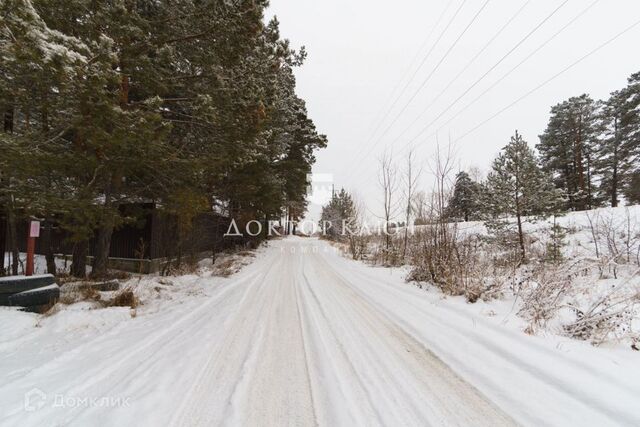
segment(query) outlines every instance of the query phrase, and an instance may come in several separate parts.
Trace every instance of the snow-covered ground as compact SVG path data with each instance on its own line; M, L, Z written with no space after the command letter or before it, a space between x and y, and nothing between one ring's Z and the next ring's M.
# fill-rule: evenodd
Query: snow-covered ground
M404 282L402 270L369 267L346 259L326 243L315 239L287 238L259 250L253 263L229 278L213 277L206 266L195 274L171 278L145 277L129 281L143 303L135 311L120 307L97 309L89 301L73 304L48 317L1 308L0 317L0 425L31 426L56 425L390 425L606 425L640 425L637 401L640 391L639 353L628 350L592 347L586 343L556 336L528 336L510 301L468 304L460 298L444 298L438 292L421 290Z
M470 266L464 279L472 278L471 295L485 295L477 292L484 286L488 289L487 298L498 297L514 305L514 310L530 321L526 329L528 333L546 333L580 337L596 345L611 346L638 350L640 346L640 205L575 212L545 219L524 218L525 243L528 262L521 266L504 254L510 253L501 242L493 239L484 222L476 221L449 224L450 233L457 238L458 248ZM419 237L413 240L419 264L422 247ZM412 232L424 232L430 225L415 227ZM510 218L512 232L516 230L515 218ZM419 283L421 287L431 288L431 283ZM395 237L399 245L403 229ZM418 278L428 276L418 269ZM467 255L463 252L470 247L474 249ZM381 246L374 240L374 250Z

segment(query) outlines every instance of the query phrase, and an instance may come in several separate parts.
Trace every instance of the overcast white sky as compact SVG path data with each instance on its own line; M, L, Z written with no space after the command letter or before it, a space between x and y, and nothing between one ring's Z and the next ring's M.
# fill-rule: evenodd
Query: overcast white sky
M450 138L456 141L459 168L478 167L486 171L494 157L516 129L534 146L547 121L550 107L570 97L586 93L597 99L606 98L610 92L623 87L629 75L640 70L640 24L630 31L464 138L460 137L497 112L640 19L640 0L601 0L527 61L448 124L444 124L591 4L593 0L558 0L490 0L482 10L485 0L398 0L393 2L373 0L272 0L268 16L275 14L280 21L282 36L291 40L293 47L305 45L309 55L305 65L296 71L298 93L306 101L310 115L320 131L328 136L329 146L318 153L314 173L332 173L336 186L352 190L374 212L380 210L380 191L377 185L378 157L388 149L401 164L409 146L415 146L418 159L424 162L433 154L436 130L442 145ZM432 122L464 92L560 5L559 10L420 136L420 130ZM520 13L457 80L433 102L487 42L526 4ZM475 20L446 57L447 51L480 10ZM429 191L432 182L426 169L421 187ZM433 29L444 10L443 20ZM398 98L408 80L407 90ZM431 53L418 69L430 49ZM395 107L387 113L397 97ZM447 31L441 32L452 21Z

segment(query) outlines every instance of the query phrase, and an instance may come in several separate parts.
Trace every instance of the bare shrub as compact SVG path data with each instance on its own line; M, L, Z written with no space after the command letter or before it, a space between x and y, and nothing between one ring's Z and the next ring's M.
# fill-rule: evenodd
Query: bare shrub
M139 300L131 289L127 288L117 292L111 300L105 302L105 305L109 307L129 307L135 309L139 304Z
M344 223L346 236L342 237L347 241L349 252L354 260L360 260L366 257L369 252L369 245L372 239L372 237L368 230L363 229L363 225L365 222L365 212L366 210L363 203L359 200L353 197L352 216Z
M632 218L628 208L626 208L624 217L620 219L612 212L604 214L596 213L597 214L586 213L596 257L604 268L600 269L601 276L611 273L614 277L618 277L619 266L624 264L631 265L640 265L640 226L636 220Z
M164 276L174 276L196 274L198 267L197 260L193 259L186 263L184 259L180 263L168 262L163 268L161 274Z
M413 281L430 282L449 295L461 295L463 292L455 273L456 253L456 226L443 223L437 223L422 227L416 232L411 243L411 263L413 267L407 279Z
M435 180L434 187L430 201L423 214L428 225L422 226L416 233L413 240L411 262L414 267L409 276L408 280L425 281L430 282L446 293L452 295L460 295L464 293L464 287L457 266L461 257L458 248L458 235L457 224L448 222L447 214L449 201L451 197L452 178L454 159L451 143L445 151L441 151L439 144L436 144L436 150L429 164L430 170Z
M530 323L525 332L534 334L538 329L545 328L550 320L558 317L560 311L568 309L576 317L571 321L563 323L562 330L568 337L589 341L596 346L608 341L634 337L631 327L639 301L636 295L630 292L627 285L637 273L632 275L625 281L614 284L603 293L594 298L594 294L600 289L597 271L601 266L589 259L581 259L574 262L554 265L542 264L535 267L517 282L515 291L522 301L518 314Z
M212 275L217 276L224 277L228 277L232 275L236 271L235 266L236 268L236 262L231 256L220 261L215 263Z
M378 255L395 257L395 249L392 243L393 237L389 231L394 218L398 212L399 206L396 197L396 192L399 184L398 179L398 172L397 167L394 163L391 153L385 152L379 160L380 165L379 180L379 185L383 192L383 207L384 247L383 251L378 252ZM386 258L383 258L383 265L396 265L397 261Z
M404 264L404 259L402 256L402 240L395 234L389 232L387 236L383 233L379 233L368 236L369 246L369 261L374 264L389 267L397 267Z
M505 219L490 219L484 222L489 234L482 237L490 246L495 265L505 268L511 268L514 270L521 266L525 260L522 256L522 249L533 258L537 257L540 258L542 254L536 253L533 245L535 238L530 234L524 232L520 233L517 227L517 224Z
M485 244L481 238L477 235L473 235L460 240L455 247L455 276L458 281L458 287L461 287L467 301L473 303L481 299L487 301L494 299L502 295L505 285L506 278L504 269L497 267L489 255Z
M608 296L596 300L586 311L574 308L577 317L576 321L564 326L564 329L570 337L590 341L595 345L599 345L606 341L613 339L623 339L631 330L631 323L635 314L633 301L629 298L611 298Z
M522 303L518 314L530 323L526 332L533 334L539 328L545 327L548 321L555 317L563 307L565 298L572 289L573 281L576 274L576 266L558 266L538 265L526 276L515 283L514 290L521 299Z
M638 273L637 272L623 282L613 286L605 293L594 300L583 309L576 304L569 305L576 315L576 320L563 326L566 334L573 338L589 341L596 346L610 340L619 340L630 336L637 341L637 337L633 337L632 324L639 303L637 294L630 294L626 286Z
M60 296L58 302L65 305L69 305L83 301L97 302L101 300L101 293L94 287L76 283L70 283L62 286Z
M348 236L349 251L351 255L354 260L359 260L364 259L369 252L369 244L371 240L371 236L366 234L353 233Z
M471 303L481 300L488 301L502 295L505 285L505 269L496 266L491 255L491 248L487 244L485 240L476 235L462 237L458 235L457 226L453 224L448 224L444 230L437 231L436 227L428 226L419 231L412 242L411 251L413 268L409 275L407 280L430 282L449 295L462 295Z
M88 300L99 301L101 298L101 294L94 288L89 286L87 287L83 287L79 289L79 292L81 300Z

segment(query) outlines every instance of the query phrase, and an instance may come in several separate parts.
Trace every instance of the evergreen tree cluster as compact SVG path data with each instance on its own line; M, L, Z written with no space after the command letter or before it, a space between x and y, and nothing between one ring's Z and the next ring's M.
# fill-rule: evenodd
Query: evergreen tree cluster
M604 101L595 101L587 95L571 98L551 108L551 117L545 131L541 136L537 148L540 153L543 169L552 175L556 186L564 190L567 195L566 208L570 210L584 210L608 204L614 207L618 206L623 196L628 203L640 203L640 72L629 77L627 86L611 94L610 98Z
M330 239L337 240L351 232L357 232L356 228L357 216L357 211L355 203L351 195L342 188L338 193L334 193L331 199L327 205L323 206L320 221L320 228L324 236Z
M640 203L640 72L629 77L627 86L621 90L613 92L607 101L595 101L587 95L572 98L552 107L549 122L536 147L539 153L539 158L528 148L524 148L523 141L516 144L513 139L494 163L489 179L483 183L473 181L467 172L460 172L456 178L453 195L449 202L448 216L452 219L468 221L494 217L507 211L513 212L513 205L509 208L493 195L499 188L494 184L499 170L508 169L504 159L518 154L521 160L528 159L529 170L519 170L528 177L526 184L539 184L544 194L551 191L545 180L550 180L562 196L558 204L553 210L584 210L607 205L617 207L623 198L630 204ZM536 208L547 209L535 201L530 207L523 205L523 213L534 212ZM515 140L520 141L522 137L515 135Z
M118 207L127 202L152 201L179 218L179 226L186 230L197 213L222 208L235 218L278 218L285 209L295 216L301 216L306 208L305 194L315 150L326 146L326 138L318 133L307 113L304 101L296 96L293 68L304 63L305 50L295 51L279 35L278 21L263 22L268 0L171 0L5 0L0 3L0 106L4 119L0 142L0 207L12 222L31 215L55 219L71 234L80 275L84 274L80 261L86 253L87 239L97 239L93 273L104 274L112 231L124 221Z
M562 190L555 188L550 177L539 165L539 161L534 152L517 131L495 159L486 180L481 183L473 181L466 172L461 172L457 175L453 193L448 206L448 214L451 219L478 220L485 220L485 224L493 236L505 247L513 249L521 261L526 260L525 245L525 234L523 228L525 222L547 217L562 211L565 198Z
M467 172L461 171L456 176L453 194L449 201L447 214L449 218L467 221L472 221L481 220L484 211L482 205L483 187L480 183L473 181Z

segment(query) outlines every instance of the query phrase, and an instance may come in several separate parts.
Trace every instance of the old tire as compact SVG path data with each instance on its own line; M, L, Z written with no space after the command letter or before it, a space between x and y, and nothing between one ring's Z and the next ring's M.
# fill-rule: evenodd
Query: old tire
M31 290L48 286L55 284L55 279L53 275L47 274L41 275L27 277L21 276L4 277L0 278L0 305L9 305L9 299L12 295Z
M54 303L59 299L60 293L60 289L58 285L51 285L46 287L26 291L12 295L8 297L9 305L14 306L29 307L50 305Z

